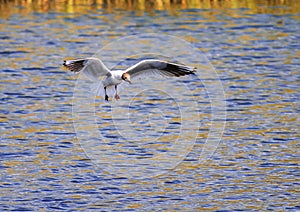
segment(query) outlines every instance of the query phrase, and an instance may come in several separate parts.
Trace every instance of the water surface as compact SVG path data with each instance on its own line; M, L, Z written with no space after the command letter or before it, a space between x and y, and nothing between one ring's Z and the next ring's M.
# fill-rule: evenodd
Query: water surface
M1 210L34 211L42 209L49 210L106 210L133 211L140 210L223 211L230 210L259 211L263 210L290 211L299 211L299 134L300 46L299 4L295 1L271 4L266 1L249 1L233 4L223 1L216 3L160 6L156 3L153 10L149 5L135 4L131 5L91 4L87 1L62 4L40 4L10 1L1 1L0 36L0 78L1 184ZM115 39L141 33L166 33L188 41L208 58L215 68L223 85L227 106L226 126L221 142L211 158L202 163L199 162L199 156L210 129L211 113L210 99L201 83L189 82L199 90L193 94L201 104L198 111L201 120L196 141L189 153L179 165L160 176L143 179L115 175L96 166L84 152L73 124L72 106L77 77L63 69L60 64L65 57L88 57ZM151 158L157 151L167 151L170 143L178 133L181 123L176 102L167 99L167 94L159 93L163 100L157 99L157 95L149 90L139 94L131 105L131 120L136 122L136 129L141 131L141 140L146 143L120 142L112 132L113 126L109 113L112 108L99 99L95 100L97 119L108 148L116 148L116 155L137 154L141 157ZM165 123L169 127L160 143L151 142L151 137L155 140L158 136L146 130ZM131 97L123 93L121 102ZM149 115L153 124L142 118ZM156 109L163 104L166 111ZM120 66L130 65L129 60Z

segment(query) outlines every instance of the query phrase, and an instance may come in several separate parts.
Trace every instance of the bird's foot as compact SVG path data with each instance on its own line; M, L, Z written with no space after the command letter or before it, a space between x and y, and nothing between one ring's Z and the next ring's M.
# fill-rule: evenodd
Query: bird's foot
M105 95L105 101L108 101L108 95Z
M120 98L118 94L115 94L115 99L117 100L121 99Z

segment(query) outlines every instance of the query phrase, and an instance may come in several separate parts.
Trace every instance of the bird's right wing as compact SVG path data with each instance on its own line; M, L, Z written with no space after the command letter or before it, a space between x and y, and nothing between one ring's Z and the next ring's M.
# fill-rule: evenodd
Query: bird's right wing
M77 73L79 72L83 72L90 80L94 81L98 81L100 76L109 76L112 74L111 73L107 67L106 67L100 59L91 57L91 58L82 59L70 60L64 60L64 61L63 65L68 69L73 72Z

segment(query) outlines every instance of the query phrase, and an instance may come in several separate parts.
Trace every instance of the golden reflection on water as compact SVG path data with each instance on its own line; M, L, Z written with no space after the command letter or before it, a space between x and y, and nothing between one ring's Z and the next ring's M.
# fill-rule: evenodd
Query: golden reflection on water
M149 12L151 14L156 10L167 10L172 14L176 14L178 10L189 9L214 9L229 13L233 13L229 9L237 9L244 8L249 9L250 14L264 13L277 14L295 14L299 13L300 5L297 0L277 0L273 1L261 0L247 0L243 1L235 0L228 1L224 0L202 1L204 0L178 0L174 1L168 0L157 0L153 1L139 0L122 1L116 0L58 0L54 1L48 0L33 0L29 1L25 0L17 1L16 0L8 1L0 0L0 16L6 18L13 14L18 14L23 15L34 12L44 13L51 12L76 13L84 14L90 11L104 10L109 13L119 10L135 11L141 15L145 12ZM210 12L211 16L215 12ZM238 15L235 12L234 15Z

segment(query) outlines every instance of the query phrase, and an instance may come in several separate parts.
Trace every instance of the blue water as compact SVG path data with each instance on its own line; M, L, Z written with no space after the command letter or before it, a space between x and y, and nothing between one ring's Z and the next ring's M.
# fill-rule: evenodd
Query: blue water
M296 211L300 209L297 192L299 188L299 123L300 75L299 14L256 14L247 9L236 9L227 11L190 9L180 11L176 16L164 11L157 11L152 14L137 15L133 12L118 10L113 12L95 11L89 14L83 13L70 14L59 12L16 14L0 19L0 53L1 57L0 80L1 95L0 120L1 155L0 209L20 211L55 210L152 211L171 210L188 211L273 210ZM91 159L80 142L80 137L74 127L73 99L78 76L68 72L61 67L63 59L69 57L90 57L106 45L123 37L140 33L170 34L190 42L195 49L205 55L218 73L226 98L226 125L221 142L211 156L201 163L198 159L210 129L211 108L209 96L200 80L193 78L184 79L184 83L191 85L199 106L198 113L201 120L197 133L198 137L185 157L178 156L179 164L163 171L161 175L144 178L135 177L129 173L122 175L111 173ZM138 141L121 140L112 132L114 126L107 114L115 107L96 98L96 121L104 138L98 146L107 154L113 154L105 159L110 163L112 158L122 156L152 158L158 152L167 152L171 142L182 126L178 113L178 105L172 100L164 102L167 97L162 91L159 97L149 90L141 93L130 106L132 113L130 121L136 122L135 129L142 131ZM163 139L157 141L157 135L148 131L162 125L167 127ZM132 97L128 94L121 93L120 105ZM138 83L130 88L136 92L141 88ZM144 171L143 163L137 163L136 168ZM128 66L130 61L120 65ZM169 160L178 160L175 156Z

